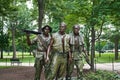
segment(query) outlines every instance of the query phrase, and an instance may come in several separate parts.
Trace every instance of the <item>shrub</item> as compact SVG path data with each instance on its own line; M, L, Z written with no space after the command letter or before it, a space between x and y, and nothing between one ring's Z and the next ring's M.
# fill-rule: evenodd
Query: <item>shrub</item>
M85 76L86 80L120 80L120 75L117 74L113 72L108 71L96 70L98 71L94 72L91 71L85 74Z

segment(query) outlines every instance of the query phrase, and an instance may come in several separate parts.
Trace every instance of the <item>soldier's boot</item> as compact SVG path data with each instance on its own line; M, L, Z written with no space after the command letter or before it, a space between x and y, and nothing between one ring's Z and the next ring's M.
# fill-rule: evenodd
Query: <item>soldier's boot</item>
M71 80L71 75L70 77L69 75L67 80Z
M33 80L40 80L40 78L36 78Z
M64 80L64 78L62 77L57 80Z
M40 76L39 75L35 75L35 76L34 80L40 80Z
M79 76L78 76L77 80L84 80L83 76L83 72L80 72Z
M78 77L77 80L84 80L83 77Z

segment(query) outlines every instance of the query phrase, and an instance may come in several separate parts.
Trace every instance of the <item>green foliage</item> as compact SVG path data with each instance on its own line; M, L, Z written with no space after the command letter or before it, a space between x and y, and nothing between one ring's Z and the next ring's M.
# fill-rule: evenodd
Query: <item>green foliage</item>
M119 80L120 79L120 75L118 75L120 74L116 75L113 77L117 80Z
M16 31L15 36L15 42L17 47L15 48L18 50L22 50L26 51L24 50L29 49L26 42L26 36L24 32L23 33L22 29L28 29L30 30L37 29L36 26L37 26L36 24L34 25L33 21L35 21L36 17L37 16L33 15L32 11L34 10L32 9L28 9L26 4L25 2L27 1L23 0L18 1L20 0L14 2L17 4L10 3L13 5L10 5L16 9L17 10L12 10L8 17L7 26L10 38L9 36L9 38L10 42L9 40L10 44L9 42L10 45L12 41L12 33L11 31L14 26L15 30L15 33ZM12 50L11 48L13 48L11 44L10 46L9 45L11 51Z
M112 72L106 71L98 70L95 72L89 72L86 77L86 80L115 80L120 79L120 78L116 78L114 77L118 75Z
M49 16L48 17L48 21L47 23L43 21L43 24L48 24L53 28L53 32L59 31L58 30L59 24L61 21L65 21L67 24L67 33L71 32L73 24L82 24L86 25L84 28L85 31L83 31L85 38L87 46L89 47L91 42L90 38L91 34L91 29L94 28L95 30L94 32L98 34L95 34L95 40L102 31L103 30L101 26L103 26L104 21L105 22L109 23L114 24L114 28L116 28L116 30L114 31L112 31L109 29L108 28L104 29L104 32L107 37L104 37L105 41L106 40L110 39L110 41L115 42L117 39L119 42L120 37L119 33L120 27L119 29L120 21L120 1L118 0L45 0L45 15ZM2 17L6 18L4 19L5 25L2 26L7 26L8 30L10 33L11 25L11 24L15 24L17 25L13 25L11 26L17 29L16 32L16 40L17 50L23 49L22 45L23 46L25 46L25 48L29 49L27 45L26 44L25 36L22 35L26 35L19 30L22 29L28 29L32 30L37 28L37 24L35 25L33 25L33 21L36 21L37 23L38 13L37 0L32 0L33 2L33 7L32 9L28 9L25 3L28 0L1 0L0 3L0 18ZM102 42L100 48L101 50L104 45ZM10 35L9 40L10 40L9 42L11 42L11 33L8 34ZM96 49L98 49L98 42L96 45ZM111 48L112 50L113 46L113 44ZM10 47L12 48L10 43ZM89 50L88 48L87 50Z
M96 42L96 45L95 46L97 51L102 50L102 48L106 45L106 41L101 41L99 42L100 41Z
M118 29L114 31L111 31L111 35L109 37L110 41L114 42L114 44L117 40L119 43L120 37L119 30Z
M0 0L0 16L7 16L12 9L11 4L12 1L13 3L13 0L6 0L8 1L4 0Z
M55 22L51 22L49 25L52 27L52 33L54 33L58 31L59 29L59 25L57 21L53 21Z
M114 44L111 42L107 42L105 46L104 45L103 50L112 50L114 48Z
M0 48L3 49L4 48L5 49L9 44L8 38L9 38L7 34L3 34L2 36L0 33Z

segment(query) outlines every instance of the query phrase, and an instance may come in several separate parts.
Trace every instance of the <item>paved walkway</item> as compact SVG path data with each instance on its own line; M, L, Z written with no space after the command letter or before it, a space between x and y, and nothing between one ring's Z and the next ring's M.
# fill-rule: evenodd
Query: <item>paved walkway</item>
M96 64L95 66L95 69L105 70L112 71L120 72L120 63L104 63L100 64ZM19 64L19 65L15 63L14 66L34 66L34 63L23 63ZM6 63L0 62L0 66L11 66L11 63ZM85 64L84 67L84 69L90 69L90 66L87 64Z
M119 72L118 71L120 72L120 63L112 63L114 64L110 63L100 63L102 64L97 64L93 67L96 67L94 68L98 70L98 69L102 70L113 71ZM84 68L88 68L87 69L91 67L87 64L85 64Z
M0 62L0 66L34 66L34 63L21 63L19 64L15 63L11 65L11 63L6 62L8 63Z

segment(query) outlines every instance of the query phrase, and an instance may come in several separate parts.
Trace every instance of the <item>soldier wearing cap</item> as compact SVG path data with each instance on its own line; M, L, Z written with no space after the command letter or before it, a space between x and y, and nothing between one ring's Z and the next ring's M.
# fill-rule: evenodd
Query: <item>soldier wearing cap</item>
M52 37L51 42L48 48L47 53L47 57L46 61L49 61L49 54L52 46L52 54L54 54L52 62L50 69L51 69L51 72L49 72L49 77L48 75L47 80L54 80L55 78L59 78L63 79L63 74L65 73L66 69L67 55L68 51L70 50L69 47L69 38L68 34L65 33L66 27L66 25L64 22L60 23L59 30L59 31L53 34Z
M68 59L72 60L70 64L69 65L69 69L68 67L69 71L68 69L69 73L68 71L69 79L70 80L71 80L71 73L73 72L74 66L75 65L77 69L77 76L78 80L83 80L83 65L84 67L83 60L83 55L82 51L84 50L84 40L82 34L79 33L80 27L79 25L74 25L73 28L73 33L70 34L70 41L69 42L70 46L70 50L71 54L69 54L69 56L70 58Z
M52 30L53 29L49 26L47 25L43 27L42 30L42 34L39 34L31 41L29 37L29 33L27 33L27 41L28 45L36 46L36 48L37 49L33 50L33 54L35 58L35 65L34 63L35 71L35 76L34 80L40 80L40 76L43 69L43 65L44 67L45 65L44 61L46 56L47 46L49 45L51 37L50 33Z

